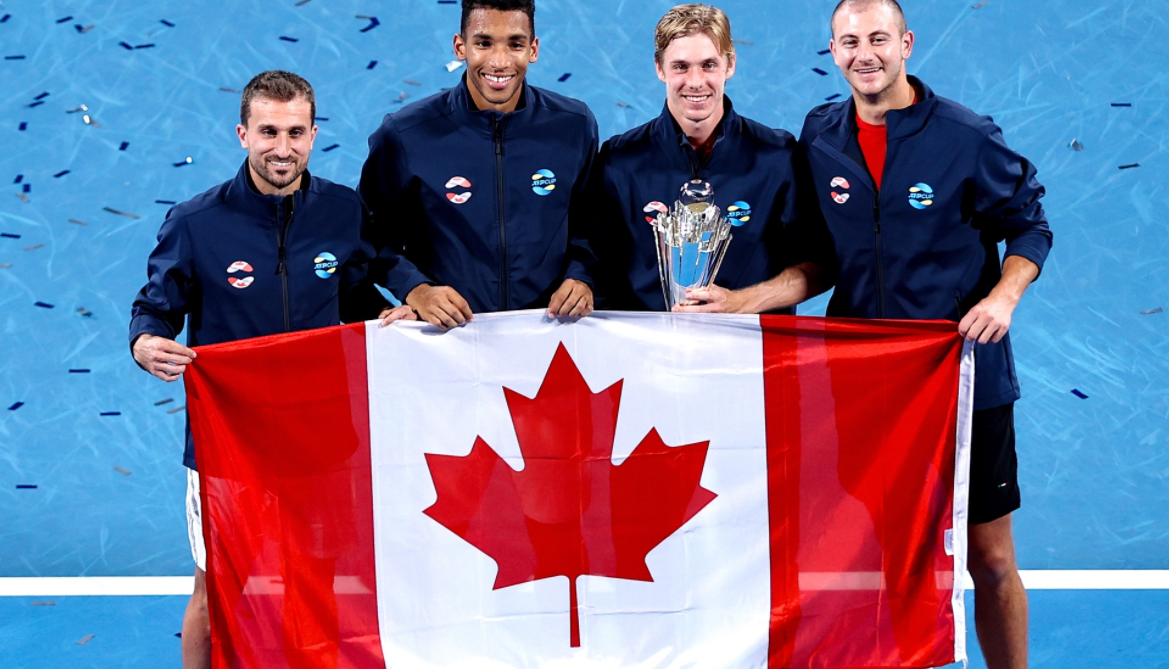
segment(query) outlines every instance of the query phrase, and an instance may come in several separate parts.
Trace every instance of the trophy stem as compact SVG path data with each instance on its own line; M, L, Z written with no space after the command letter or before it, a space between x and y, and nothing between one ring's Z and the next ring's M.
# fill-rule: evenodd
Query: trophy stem
M720 268L730 242L733 238L733 235L728 235L724 243L721 244L715 261L708 280L707 279L706 285L713 284Z
M666 263L668 262L664 257L663 250L666 244L665 233L655 226L655 246L658 262L660 283L662 288L664 301L667 311L672 311L671 295L667 287L669 281L670 281Z

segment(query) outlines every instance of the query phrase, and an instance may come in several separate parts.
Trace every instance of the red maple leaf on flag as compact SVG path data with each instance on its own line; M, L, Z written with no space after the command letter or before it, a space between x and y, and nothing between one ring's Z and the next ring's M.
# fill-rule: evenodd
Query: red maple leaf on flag
M580 646L576 582L578 576L589 575L653 582L644 558L717 496L699 485L709 441L669 448L653 428L620 466L611 461L623 380L593 394L563 344L559 345L536 397L528 398L507 388L503 388L524 461L524 469L515 472L480 436L467 456L425 455L439 499L423 512L493 559L499 565L494 589L561 575L570 579L570 646Z

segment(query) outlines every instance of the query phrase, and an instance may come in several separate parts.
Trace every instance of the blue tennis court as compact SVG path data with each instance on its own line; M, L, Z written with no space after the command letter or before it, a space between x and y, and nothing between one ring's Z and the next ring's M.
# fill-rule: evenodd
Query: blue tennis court
M259 71L276 68L299 72L316 87L319 130L311 171L352 187L367 154L366 139L385 113L456 84L464 70L448 70L460 6L439 0L284 0L184 3L114 0L6 0L0 4L0 367L0 639L4 667L179 667L179 633L192 570L183 514L183 392L138 370L125 337L130 304L144 280L145 261L167 208L233 176L244 155L235 136L240 90ZM1167 0L903 0L917 43L908 68L939 93L996 119L1011 146L1037 164L1056 244L1041 277L1026 296L1011 328L1024 396L1016 407L1023 507L1014 517L1018 556L1031 590L1031 658L1034 667L1169 667L1169 312L1169 120L1169 46L1163 36L1169 14ZM659 115L664 95L653 69L652 27L673 2L662 0L537 1L541 57L529 71L532 83L586 101L606 138ZM777 2L725 0L740 60L727 92L741 114L797 134L808 109L849 92L826 50L832 0ZM132 577L108 582L109 594L84 595L68 581L25 581L75 577ZM971 666L984 666L971 633ZM824 298L801 311L822 314Z

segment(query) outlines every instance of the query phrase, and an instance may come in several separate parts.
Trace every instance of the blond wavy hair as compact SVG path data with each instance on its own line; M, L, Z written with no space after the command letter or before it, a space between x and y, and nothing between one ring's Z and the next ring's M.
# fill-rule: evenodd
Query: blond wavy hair
M735 53L731 32L730 22L724 12L713 6L701 4L686 4L673 7L659 21L655 29L655 61L660 64L666 49L676 39L701 33L710 37L723 56L729 58Z

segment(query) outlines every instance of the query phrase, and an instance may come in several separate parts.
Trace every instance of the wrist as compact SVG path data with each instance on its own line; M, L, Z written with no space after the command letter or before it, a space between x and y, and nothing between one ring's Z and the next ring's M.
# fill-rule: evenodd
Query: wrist
M429 290L434 287L429 284L422 283L415 287L409 291L404 301L410 307L417 309L419 303L424 300L425 296Z
M1009 287L1000 284L994 288L988 296L989 299L1003 303L1012 308L1016 307L1022 296L1022 291L1013 290Z
M733 308L727 311L731 313L744 313L757 314L767 310L765 304L766 298L765 291L761 290L759 285L755 285L739 290L730 292L734 298L732 304Z

